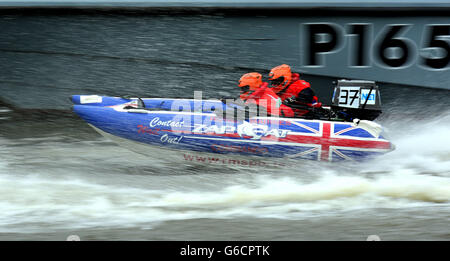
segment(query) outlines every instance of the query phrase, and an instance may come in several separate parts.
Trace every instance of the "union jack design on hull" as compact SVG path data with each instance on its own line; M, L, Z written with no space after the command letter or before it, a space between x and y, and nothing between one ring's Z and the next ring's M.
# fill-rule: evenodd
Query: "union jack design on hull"
M310 132L290 132L287 138L279 140L282 141L292 142L309 148L308 150L288 156L291 158L302 157L316 153L317 160L324 161L350 160L357 155L362 157L366 155L383 153L387 150L391 150L391 143L382 137L375 137L367 131L356 126L349 126L350 124L346 123L320 122L317 129L306 126L300 122L293 121L292 123Z
M337 123L320 121L296 120L282 119L282 128L289 131L286 137L279 138L270 136L261 138L260 140L242 140L237 133L221 134L208 132L201 135L185 136L190 139L215 141L223 143L251 143L270 148L272 149L272 155L275 154L275 147L282 147L285 151L284 156L291 158L303 158L322 161L327 161L350 160L357 158L363 158L387 152L391 150L391 143L382 137L375 137L367 131L361 128L348 123ZM298 151L295 153L289 153L292 151ZM259 120L261 118L256 118L255 121Z

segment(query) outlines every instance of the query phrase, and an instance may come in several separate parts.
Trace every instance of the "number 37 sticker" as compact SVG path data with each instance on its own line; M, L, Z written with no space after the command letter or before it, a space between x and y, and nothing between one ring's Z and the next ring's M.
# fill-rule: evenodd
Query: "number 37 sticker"
M370 90L360 90L360 87L341 87L339 97L339 106L343 107L354 108L358 108L360 104L364 104L365 103L369 105L371 105L375 104L376 97L376 93L374 92L370 93L370 97L369 94Z

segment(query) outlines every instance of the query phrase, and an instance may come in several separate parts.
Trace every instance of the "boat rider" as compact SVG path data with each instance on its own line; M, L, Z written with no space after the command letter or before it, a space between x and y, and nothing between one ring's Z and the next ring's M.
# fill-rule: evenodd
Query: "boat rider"
M293 117L294 113L292 109L286 105L282 104L282 101L278 95L276 95L274 91L268 87L268 83L262 81L262 74L255 72L250 72L252 73L247 73L242 76L239 81L240 93L240 98L246 103L255 103L259 106L264 107L269 115L275 116L286 117Z
M294 109L295 116L312 116L314 108L321 108L322 104L318 100L308 82L300 79L300 75L297 73L292 73L290 66L286 64L282 64L271 69L269 75L269 79L271 82L271 88L282 100L284 104Z

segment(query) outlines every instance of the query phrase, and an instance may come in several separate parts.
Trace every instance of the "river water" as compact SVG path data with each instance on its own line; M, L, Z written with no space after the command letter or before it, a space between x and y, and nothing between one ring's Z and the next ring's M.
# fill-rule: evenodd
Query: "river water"
M321 163L310 161L299 161L293 166L273 169L205 166L192 165L187 162L167 160L157 160L131 152L102 137L64 106L57 110L24 110L0 105L0 240L64 240L70 235L77 235L83 240L365 240L370 235L377 235L383 240L450 240L450 91L381 84L384 114L377 121L386 127L397 150L373 160L359 163ZM98 91L111 95L119 94L121 89L104 86L138 86L130 92L140 92L144 85L147 92L162 96L179 95L201 89L212 95L223 91L223 95L235 94L235 81L245 69L204 65L204 59L197 59L195 53L206 38L202 32L208 30L208 21L220 29L219 17L130 17L121 18L104 16L87 17L17 16L2 17L2 24L11 33L3 35L1 59L10 65L3 63L1 76L3 93L25 86L24 94L36 93L36 99L41 99L37 86L68 85L67 89L58 89L69 95L88 90L95 94L95 79L103 77ZM132 52L146 46L127 46L121 36L125 30L153 23L159 27L157 39L171 39L171 44L154 48L171 53L174 44L182 54L191 46L190 63L172 63L175 54L161 62L119 59L104 54L71 56L67 53L85 53L94 48L89 42L104 39L99 35L118 35L118 44L109 43L110 49L104 52ZM183 42L175 43L181 37L171 23L175 19L191 31ZM230 49L207 45L217 50L219 58L225 58ZM80 43L64 46L68 42L79 37ZM103 69L89 72L93 65ZM114 27L108 27L108 22L117 23ZM312 83L318 79L304 77ZM33 24L42 30L33 31ZM191 39L199 39L197 46ZM148 69L157 68L157 72Z

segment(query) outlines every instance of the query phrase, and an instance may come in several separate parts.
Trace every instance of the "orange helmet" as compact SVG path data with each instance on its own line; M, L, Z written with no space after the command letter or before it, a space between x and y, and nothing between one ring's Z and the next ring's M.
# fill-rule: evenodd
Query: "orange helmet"
M262 76L260 73L254 72L250 72L252 73L247 73L242 76L239 81L239 86L241 90L240 98L244 100L247 99L250 94L258 89L262 84Z
M285 64L283 64L273 68L272 69L269 74L269 80L271 81L271 85L275 93L276 93L282 90L290 84L292 77L291 69L289 65Z

